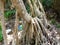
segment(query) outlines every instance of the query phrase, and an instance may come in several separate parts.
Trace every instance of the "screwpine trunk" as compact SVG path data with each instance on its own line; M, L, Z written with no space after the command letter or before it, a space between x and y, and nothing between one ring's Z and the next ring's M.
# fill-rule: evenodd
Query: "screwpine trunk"
M2 28L2 32L4 40L4 45L8 45L6 32L5 22L4 15L4 5L2 1L3 0L0 0L0 16Z
M48 22L46 18L46 14L45 13L42 5L40 1L41 0L28 0L26 1L30 3L28 3L31 9L30 8L31 12L29 13L27 12L26 7L24 4L24 1L23 3L24 0L11 0L12 4L18 13L19 15L19 17L23 18L26 23L24 23L23 31L21 35L22 35L20 40L19 41L17 36L16 40L17 38L16 45L17 45L21 44L19 45L58 45L59 40L60 38L56 31L55 31L54 27L51 26ZM18 29L16 27L16 31L15 29L16 33L15 31L16 36L19 34L16 34ZM17 25L17 18L18 14L16 17L16 25L15 28ZM33 15L33 16L32 17L32 15ZM14 36L15 36L15 35L14 34ZM19 43L19 44L18 44L18 43Z
M29 15L24 4L23 0L13 0L12 3L16 9L19 13L21 18L22 17L23 19L25 19L26 23L22 34L22 39L20 40L20 43L21 45L40 45L41 44L42 45L42 44L48 45L48 44L54 45L54 44L57 45L56 42L57 42L56 40L60 40L55 38L57 38L52 36L52 34L57 34L54 28L52 28L52 26L48 23L45 15L45 13L43 8L42 5L39 0L32 0L32 3L31 0L27 0L28 3L31 9L30 9L32 13L31 13L31 15L30 14ZM34 18L31 15L34 15L35 17ZM39 4L37 5L37 3ZM53 40L52 38L54 38ZM41 9L39 10L39 9ZM51 34L51 33L53 33ZM51 37L53 37L51 38ZM55 39L55 41L54 40ZM22 42L21 41L22 40ZM56 36L56 35L55 35ZM48 42L48 43L47 43Z

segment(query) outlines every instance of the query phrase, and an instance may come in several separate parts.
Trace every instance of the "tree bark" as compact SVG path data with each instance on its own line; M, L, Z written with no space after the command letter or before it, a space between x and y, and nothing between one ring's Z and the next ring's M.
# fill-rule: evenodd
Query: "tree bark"
M20 17L21 17L27 21L29 24L32 18L30 15L31 14L28 14L24 4L23 1L24 0L11 0L11 1L13 5L16 9L20 15Z
M2 1L0 0L0 16L2 28L3 37L4 39L4 45L8 45L7 38L6 29L5 24L4 13L4 5Z
M16 16L15 21L15 23L13 32L14 40L16 44L17 45L19 45L18 33L18 23L19 25L18 20L18 15L16 10L15 18ZM16 38L16 42L15 40Z

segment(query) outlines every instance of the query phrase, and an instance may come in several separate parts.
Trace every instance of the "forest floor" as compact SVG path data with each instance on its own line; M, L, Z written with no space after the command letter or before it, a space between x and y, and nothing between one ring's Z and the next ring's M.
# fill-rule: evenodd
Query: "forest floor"
M57 32L58 32L59 36L60 34L60 18L58 12L56 10L49 8L51 9L46 9L46 13L47 19L51 25L55 27Z

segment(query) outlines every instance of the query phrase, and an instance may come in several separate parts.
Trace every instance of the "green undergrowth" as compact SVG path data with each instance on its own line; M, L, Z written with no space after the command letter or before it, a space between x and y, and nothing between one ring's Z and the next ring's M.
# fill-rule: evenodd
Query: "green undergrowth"
M53 0L40 0L42 3L44 7L52 7L53 3Z
M15 10L7 10L7 12L6 10L4 14L5 18L9 19L8 18L15 14Z
M2 30L1 23L0 24L0 43L3 39Z
M60 23L59 23L54 19L52 19L50 23L57 26L56 27L56 28L60 28Z

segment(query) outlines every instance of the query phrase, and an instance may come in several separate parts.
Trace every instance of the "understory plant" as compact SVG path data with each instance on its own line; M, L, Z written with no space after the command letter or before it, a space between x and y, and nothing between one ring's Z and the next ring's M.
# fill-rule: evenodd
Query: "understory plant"
M2 30L1 26L1 22L0 24L0 43L3 39Z

